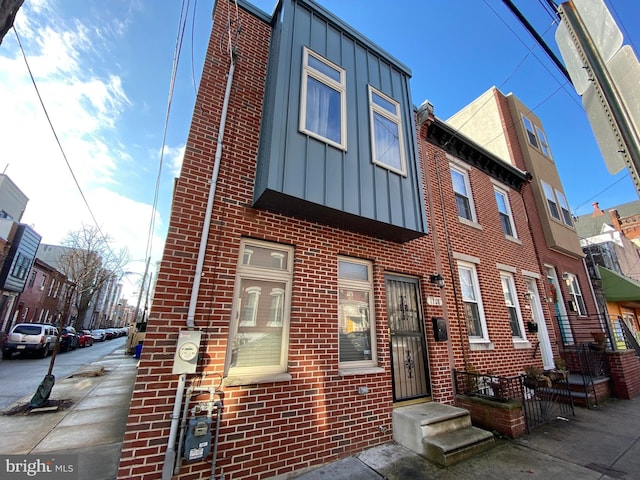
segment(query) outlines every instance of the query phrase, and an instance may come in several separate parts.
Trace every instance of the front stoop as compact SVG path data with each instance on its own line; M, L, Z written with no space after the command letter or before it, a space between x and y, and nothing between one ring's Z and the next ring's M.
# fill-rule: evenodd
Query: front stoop
M494 447L494 438L492 433L472 426L469 411L453 406L431 402L395 408L393 412L393 435L395 441L433 462L443 466L448 466Z

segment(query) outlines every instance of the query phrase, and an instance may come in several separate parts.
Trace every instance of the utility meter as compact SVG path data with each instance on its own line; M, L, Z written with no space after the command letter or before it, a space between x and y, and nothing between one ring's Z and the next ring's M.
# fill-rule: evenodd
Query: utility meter
M194 373L196 372L198 357L198 353L200 348L201 332L193 330L185 330L179 332L179 335L174 359L173 370L173 374Z

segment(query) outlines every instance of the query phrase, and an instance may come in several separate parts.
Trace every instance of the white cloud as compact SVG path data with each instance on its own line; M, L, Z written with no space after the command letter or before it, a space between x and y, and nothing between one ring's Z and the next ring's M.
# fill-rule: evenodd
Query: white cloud
M164 153L163 157L166 165L171 176L175 178L180 176L181 168L185 151L185 144L177 147L164 146Z

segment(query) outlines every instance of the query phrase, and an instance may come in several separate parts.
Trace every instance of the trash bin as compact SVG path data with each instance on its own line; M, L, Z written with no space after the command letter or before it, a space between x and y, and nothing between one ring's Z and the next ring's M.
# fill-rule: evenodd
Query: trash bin
M141 355L143 344L144 343L140 342L135 346L135 353L134 357L137 359L141 359Z

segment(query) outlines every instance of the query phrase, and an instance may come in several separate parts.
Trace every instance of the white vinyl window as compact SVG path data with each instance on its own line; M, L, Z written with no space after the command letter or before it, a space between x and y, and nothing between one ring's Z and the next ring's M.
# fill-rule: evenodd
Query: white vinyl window
M239 260L236 274L231 326L227 360L227 375L285 373L287 366L287 358L293 263L293 248L279 244L243 239L240 247Z
M338 261L338 322L339 344L339 366L343 368L377 366L373 297L372 262L342 257Z
M347 146L346 137L346 75L345 70L304 46L303 53L303 61L301 93L301 108L299 129L308 135L341 149L346 150Z
M503 231L505 235L512 237L516 237L515 226L511 210L507 192L496 187L494 188L496 201Z
M525 128L525 129L529 143L537 149L539 148L539 146L534 127L532 123L526 116L522 115L522 122Z
M461 218L474 222L476 221L474 205L472 197L468 171L455 165L450 165L451 177L458 215Z
M516 340L523 340L525 339L523 322L519 304L517 297L513 275L507 272L501 272L500 275L503 294L509 317L509 321L513 339Z
M550 215L557 220L561 220L559 208L555 197L554 190L549 184L541 180L541 182L549 211Z
M369 87L369 99L371 134L373 162L392 171L406 176L406 167L402 126L399 103L370 86Z
M545 134L543 130L537 126L535 127L538 140L539 140L540 148L543 154L550 159L552 159L550 148Z
M565 279L568 286L571 297L571 302L570 309L578 315L586 315L587 311L577 278L574 274L568 273L564 273L563 278Z
M458 270L461 287L462 298L464 307L464 312L467 328L467 333L470 341L489 341L488 332L481 299L476 267L474 264L463 262L458 262Z
M555 189L555 194L562 214L562 218L564 222L567 226L573 226L572 217L568 205L565 195L559 190Z

